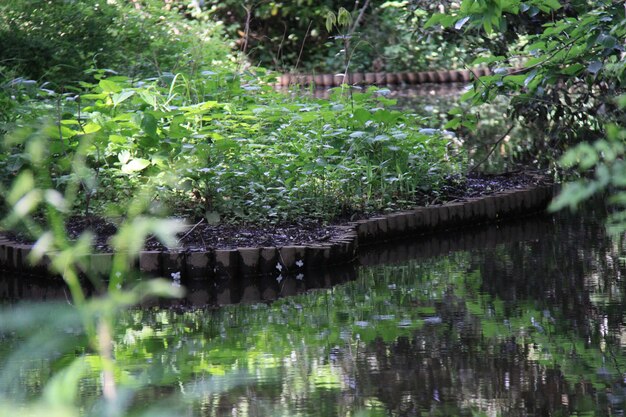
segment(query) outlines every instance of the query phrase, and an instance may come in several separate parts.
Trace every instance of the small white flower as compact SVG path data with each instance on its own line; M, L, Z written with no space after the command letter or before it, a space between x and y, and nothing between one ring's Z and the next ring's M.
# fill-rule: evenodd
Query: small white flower
M181 277L181 273L179 272L173 272L175 273L171 273L171 276L174 281L180 281Z
M279 284L283 279L282 275L282 273L281 275L280 273L276 279Z
M121 276L121 272L119 271L117 272L116 272L115 276L119 278Z
M295 263L298 267L302 267L304 264L305 263L301 260L296 261Z
M118 283L116 286L116 287L119 291L122 287L121 284Z
M179 288L181 285L179 281L172 281L171 285L176 288Z
M304 274L300 273L296 275L296 279L299 280L303 280L304 276Z
M278 271L282 271L283 267L280 263L278 263L276 264L276 268Z

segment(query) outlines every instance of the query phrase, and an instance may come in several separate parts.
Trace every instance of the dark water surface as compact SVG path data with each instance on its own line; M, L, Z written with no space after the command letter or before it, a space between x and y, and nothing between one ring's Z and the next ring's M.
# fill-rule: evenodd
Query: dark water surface
M258 303L199 309L145 308L125 313L115 332L114 356L121 370L117 379L139 387L134 407L183 405L182 415L205 416L472 416L623 415L626 404L626 354L624 261L621 246L605 236L602 224L605 208L595 204L576 216L563 214L405 242L364 252L354 280L329 288L316 289L269 303ZM37 392L55 363L48 360L24 366L11 389ZM79 385L83 403L88 404L101 393L98 358L86 352L82 355L95 371ZM302 291L324 283L291 277L275 283L276 294ZM0 339L0 359L6 358L12 342ZM238 289L239 293L263 294L265 287Z

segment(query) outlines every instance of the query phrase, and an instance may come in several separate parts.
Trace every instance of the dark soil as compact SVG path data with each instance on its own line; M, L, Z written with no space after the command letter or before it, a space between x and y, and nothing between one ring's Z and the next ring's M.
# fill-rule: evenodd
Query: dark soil
M383 213L353 213L330 224L307 220L284 225L270 225L266 226L221 224L217 225L209 225L203 220L189 226L188 230L179 236L179 243L182 248L192 251L246 247L300 245L326 241L343 232L337 226L353 221L378 215ZM487 195L506 190L518 189L545 183L543 177L537 173L521 172L515 172L499 175L475 175L464 178L449 178L447 184L438 192L419 194L415 199L415 207L437 204L453 201L461 201L468 198ZM68 232L72 238L77 238L84 230L90 230L97 236L96 247L100 252L109 250L108 241L117 229L114 223L101 218L91 217L74 217L68 223ZM166 250L154 237L146 242L145 248L149 250ZM13 237L19 241L27 241L19 236Z

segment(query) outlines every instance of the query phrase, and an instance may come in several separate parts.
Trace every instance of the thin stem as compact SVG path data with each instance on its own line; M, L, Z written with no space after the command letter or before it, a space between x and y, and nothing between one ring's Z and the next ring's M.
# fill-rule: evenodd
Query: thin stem
M297 70L303 52L304 46L310 30L312 23L312 21L310 21L304 36L299 53L295 66L295 70Z
M481 165L488 160L488 159L495 150L500 143L506 138L513 129L515 125L513 123L506 132L494 143L492 148L491 149L483 159L472 167L469 171L469 172L473 172Z

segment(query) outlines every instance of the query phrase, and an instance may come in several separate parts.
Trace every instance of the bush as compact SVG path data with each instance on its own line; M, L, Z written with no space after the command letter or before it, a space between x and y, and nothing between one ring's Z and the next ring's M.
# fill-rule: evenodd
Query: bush
M193 70L210 65L214 61L227 61L230 49L222 40L222 25L187 21L181 15L171 12L151 3L138 10L123 2L95 0L77 1L45 0L6 0L0 6L0 65L11 68L24 77L37 80L53 81L57 87L80 80L91 79L84 72L91 68L108 68L133 76L152 75L164 69L178 69Z

